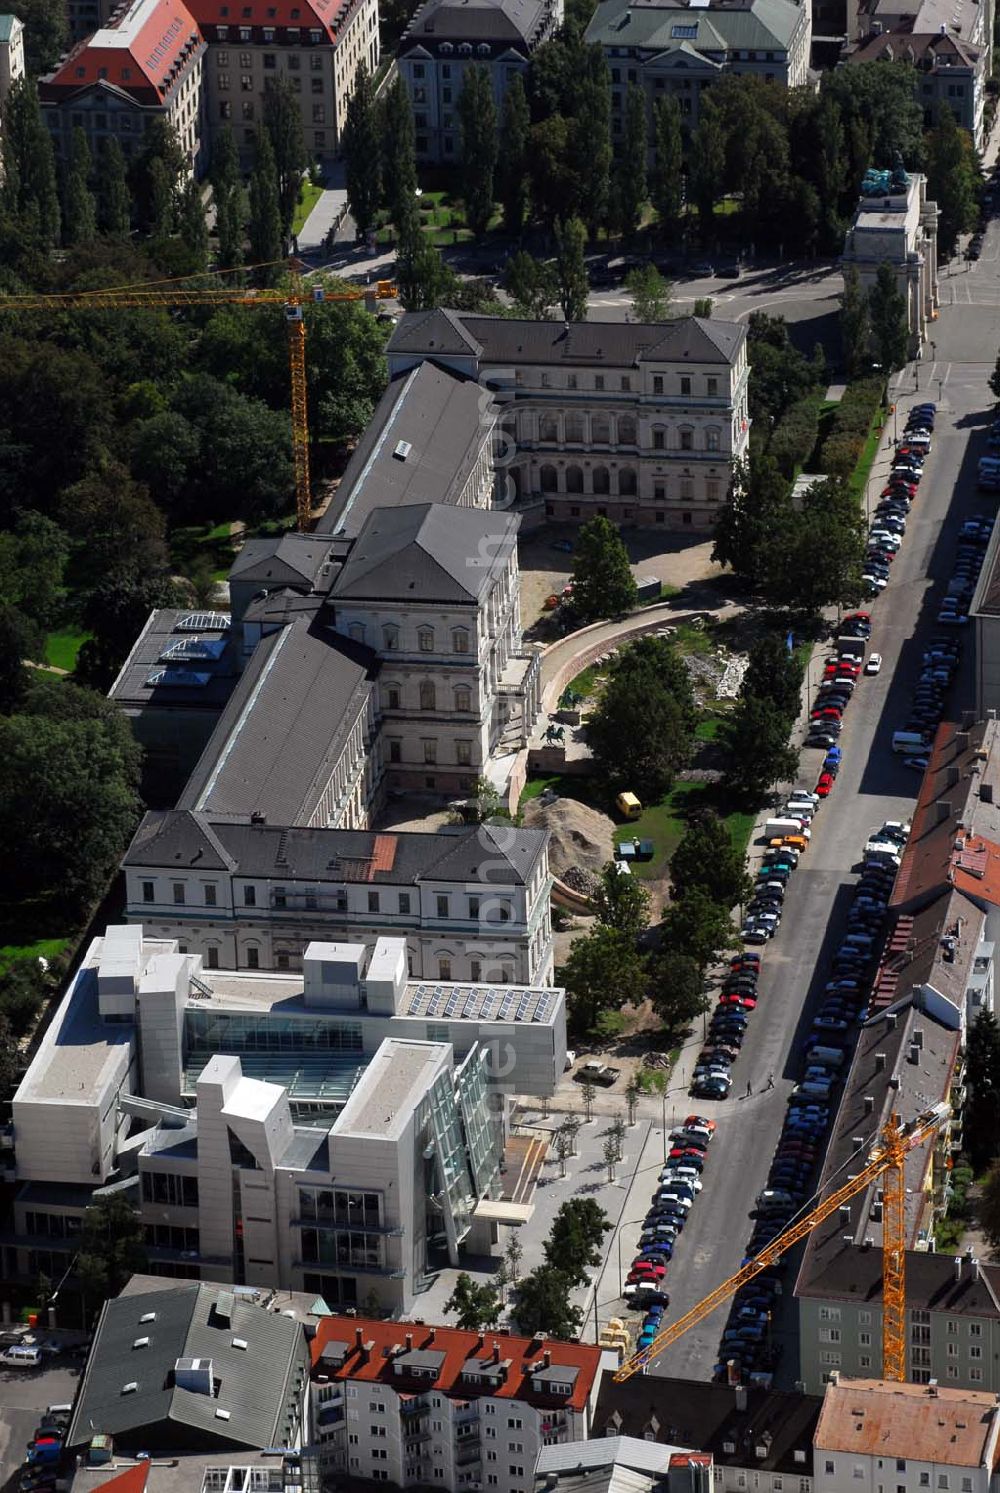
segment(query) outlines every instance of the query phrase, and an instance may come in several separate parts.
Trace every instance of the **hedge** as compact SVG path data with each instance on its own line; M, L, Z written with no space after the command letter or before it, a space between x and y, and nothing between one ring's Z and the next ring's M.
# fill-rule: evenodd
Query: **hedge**
M782 474L789 479L793 477L797 468L803 465L813 450L818 437L821 403L821 396L810 394L792 404L774 429L768 449Z
M818 464L820 470L830 475L848 477L860 457L873 422L882 404L884 384L881 379L868 379L849 384L831 423L830 430L820 450Z

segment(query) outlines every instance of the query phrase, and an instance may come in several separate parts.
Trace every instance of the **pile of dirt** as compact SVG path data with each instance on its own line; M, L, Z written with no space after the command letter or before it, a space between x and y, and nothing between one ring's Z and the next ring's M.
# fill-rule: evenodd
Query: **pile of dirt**
M613 855L614 823L610 817L574 799L566 797L550 798L543 797L530 801L524 808L524 822L528 827L546 829L550 834L549 857L552 873L579 891L588 892L595 886L603 867Z

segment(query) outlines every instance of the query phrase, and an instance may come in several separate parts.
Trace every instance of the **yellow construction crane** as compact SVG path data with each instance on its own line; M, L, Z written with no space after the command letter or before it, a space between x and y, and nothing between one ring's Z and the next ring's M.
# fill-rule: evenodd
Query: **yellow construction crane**
M907 1154L932 1135L951 1113L949 1104L940 1102L905 1124L893 1113L881 1132L881 1140L862 1169L840 1188L830 1193L815 1207L783 1231L752 1260L666 1329L648 1346L628 1359L614 1376L618 1383L645 1369L652 1360L768 1267L833 1213L880 1177L883 1185L883 1379L901 1382L905 1380L905 1198L904 1165Z
M255 307L279 304L285 306L290 370L292 442L298 530L305 532L310 525L311 507L305 349L306 331L303 310L305 304L365 300L373 304L396 296L396 286L384 279L368 287L347 286L334 290L319 286L306 286L295 276L291 288L258 290L217 284L208 289L192 289L175 281L154 282L82 292L29 295L0 296L0 311L31 311L92 309L113 310L162 307L171 308L230 305Z

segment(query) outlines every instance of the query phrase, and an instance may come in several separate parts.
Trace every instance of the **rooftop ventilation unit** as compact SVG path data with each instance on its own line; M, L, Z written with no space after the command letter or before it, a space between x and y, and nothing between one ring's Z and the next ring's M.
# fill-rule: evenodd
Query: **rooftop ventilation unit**
M155 1311L151 1312L147 1312L142 1314L139 1319L140 1324L148 1323L155 1321L157 1315Z
M225 1409L217 1408L215 1411L215 1418L219 1419L223 1421L228 1421L231 1417L231 1412Z
M248 1350L248 1341L239 1337L234 1337L232 1340L232 1347L244 1351Z

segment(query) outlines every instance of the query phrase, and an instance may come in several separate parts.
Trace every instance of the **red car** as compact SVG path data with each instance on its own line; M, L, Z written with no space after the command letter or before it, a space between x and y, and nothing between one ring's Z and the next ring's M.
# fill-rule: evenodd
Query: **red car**
M810 719L814 721L821 721L825 719L832 719L841 720L843 712L842 708L838 706L829 705L816 708L811 712Z
M656 1262L651 1262L643 1256L638 1256L632 1262L630 1274L638 1273L648 1278L662 1279L666 1273L666 1265Z
M719 1002L719 1007L737 1007L749 1010L755 1009L757 1002L756 997L748 993L730 993L721 995Z
M711 1119L692 1114L686 1117L679 1128L684 1129L693 1128L706 1130L711 1133L714 1133L716 1128L716 1122Z
M815 792L822 798L828 797L834 785L834 778L832 774L825 771L820 776L817 783Z
M871 615L864 611L859 610L846 615L843 621L852 623L858 621L871 624Z

